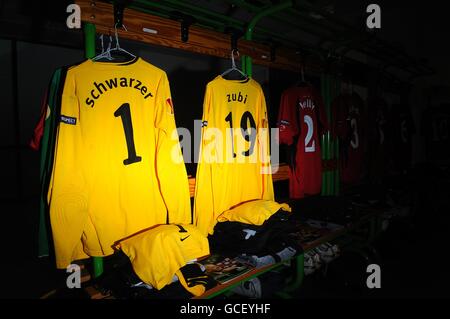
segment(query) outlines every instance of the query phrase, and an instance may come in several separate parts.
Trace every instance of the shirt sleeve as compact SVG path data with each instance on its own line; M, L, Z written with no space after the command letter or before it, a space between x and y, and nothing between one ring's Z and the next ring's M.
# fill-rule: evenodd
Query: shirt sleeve
M295 96L291 94L287 91L282 94L281 98L277 125L279 129L279 138L280 144L291 145L294 141L294 137L299 134L299 129L297 121L297 113L295 105L296 101L294 100Z
M88 199L86 193L86 183L83 176L84 168L80 157L84 153L82 149L83 145L81 130L81 123L78 99L75 93L76 86L73 72L68 72L63 91L61 107L61 116L55 120L60 122L56 135L56 139L54 151L54 163L47 195L50 211L50 215L55 251L57 268L65 268L75 259L85 223L88 217Z
M194 211L194 223L203 234L206 235L213 232L214 202L212 184L211 159L207 157L210 152L204 152L205 142L205 134L208 128L209 111L211 106L212 93L211 87L208 85L205 93L203 105L202 127L200 147L200 152L196 175Z
M260 112L260 119L257 131L258 140L261 157L260 159L261 167L260 177L262 181L262 193L261 199L274 200L274 193L273 184L271 163L270 156L270 145L269 124L267 112L267 108L264 94L261 89L259 98Z
M160 191L168 212L168 223L191 223L191 212L189 186L186 168L184 163L175 122L173 103L171 97L170 86L165 72L160 80L156 95L156 103L157 107L155 121L155 126L157 130L156 137L156 156L155 160L157 177L159 182Z
M40 150L42 137L44 133L44 126L48 111L47 109L48 101L48 89L46 89L44 95L44 97L41 104L41 109L39 119L36 125L33 134L29 142L29 147L35 151Z

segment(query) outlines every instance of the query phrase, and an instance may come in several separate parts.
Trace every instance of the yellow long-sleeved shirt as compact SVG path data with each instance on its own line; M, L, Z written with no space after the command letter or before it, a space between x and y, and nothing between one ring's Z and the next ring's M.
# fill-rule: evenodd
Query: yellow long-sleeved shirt
M174 223L191 223L191 217L188 180L177 135L168 79L165 72L139 58L127 63L96 62L89 60L68 70L62 97L60 122L56 139L54 165L48 195L51 222L58 268L65 268L71 261L88 256L104 256L113 253L111 246L116 241L140 230L157 224Z
M249 200L260 199L274 200L272 177L270 169L268 120L264 94L259 84L251 78L243 81L235 80L227 80L219 75L207 85L204 101L202 127L201 148L196 177L196 182L194 212L194 224L205 234L212 234L217 218L220 214L236 205Z

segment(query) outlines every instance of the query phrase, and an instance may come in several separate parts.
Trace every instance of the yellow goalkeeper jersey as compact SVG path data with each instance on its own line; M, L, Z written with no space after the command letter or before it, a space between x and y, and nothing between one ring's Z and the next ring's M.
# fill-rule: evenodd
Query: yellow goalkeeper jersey
M238 80L228 80L219 75L207 85L203 108L202 132L199 162L197 167L194 212L194 222L204 234L212 234L219 215L234 206L246 201L258 199L274 200L272 177L270 169L268 120L265 100L263 92L259 84L254 79Z
M113 253L112 244L119 239L156 224L175 223L191 223L190 199L188 181L177 134L168 79L165 72L137 57L129 63L96 62L89 60L68 70L63 91L59 126L56 139L54 163L48 194L51 222L55 248L57 267L64 268L73 260L89 256L105 256Z
M115 247L122 250L129 258L135 272L139 277L143 281L159 290L171 283L174 275L181 277L180 269L188 263L202 258L210 254L208 240L195 226L188 224L173 224L169 225L161 225L140 232L122 240L115 244Z

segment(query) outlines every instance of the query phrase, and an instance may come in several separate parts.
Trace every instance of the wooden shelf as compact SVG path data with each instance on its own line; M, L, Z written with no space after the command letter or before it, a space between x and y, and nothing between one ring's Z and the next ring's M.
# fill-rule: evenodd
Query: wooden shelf
M272 173L272 178L274 182L286 180L290 179L289 178L289 168L287 164L281 164L278 166L274 166L272 167L273 175ZM193 197L195 193L195 181L196 183L195 177L189 177L189 182L190 196Z
M181 22L163 18L134 10L125 8L123 22L128 31L121 29L117 31L120 37L148 44L184 50L196 53L225 58L229 58L231 50L231 40L230 35L198 27L194 25L189 28L189 38L187 42L181 41ZM298 70L302 57L293 50L283 48L277 49L275 57L272 62L270 47L253 41L248 41L241 38L237 44L240 56L245 55L252 57L253 63L279 69L290 70ZM97 33L114 35L113 5L107 3L84 0L75 0L81 9L81 18L83 22L95 24ZM322 68L317 61L310 60L306 68L311 72L320 72ZM143 30L151 30L150 32Z

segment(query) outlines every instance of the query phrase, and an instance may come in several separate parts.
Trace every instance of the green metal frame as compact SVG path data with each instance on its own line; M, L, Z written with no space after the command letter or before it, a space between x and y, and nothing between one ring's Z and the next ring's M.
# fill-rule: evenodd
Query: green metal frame
M190 4L182 3L172 0L169 2L175 6L173 7L154 2L150 2L143 0L135 0L129 7L129 8L161 17L170 18L170 12L174 11L176 6L180 4L185 8L185 12L189 15L193 16L198 22L198 25L221 32L225 31L226 26L230 26L239 29L245 29L246 25L245 21L239 20L210 10L206 10L200 7ZM290 43L289 40L272 31L260 27L254 28L258 33L262 33L284 43ZM154 8L150 10L148 7ZM158 11L159 9L165 11Z
M305 276L304 269L304 252L299 255L293 260L294 266L294 277L292 281L284 288L282 293L281 296L284 297L291 297L290 293L291 293L299 288L303 284L304 276Z
M250 41L252 40L254 31L257 23L263 18L270 15L275 13L286 9L292 7L293 3L292 1L288 1L272 6L256 14L252 19L249 24L245 33L245 39ZM250 77L252 77L252 57L243 55L242 60L242 70Z
M333 50L333 44L344 35L353 39L349 41L338 41L334 48L339 47L345 49L338 55L345 56L349 50L355 50L368 55L378 60L389 61L388 64L413 74L429 74L434 71L397 48L373 35L362 32L335 15L314 4L303 1L289 1L273 6L269 1L263 7L241 0L226 0L225 2L236 7L242 8L255 15L250 24L260 16L271 15L271 19L275 22L285 24L293 28L307 32L312 35L319 38L319 42L312 50L323 53ZM229 26L241 29L245 27L246 22L208 8L180 0L168 0L163 3L146 0L136 0L128 7L141 11L168 18L175 11L181 11L196 18L199 25L222 32ZM262 28L258 27L256 37L261 41L276 41L286 46L293 48L303 45L300 37L298 41L293 41L284 35ZM305 12L314 12L326 18L318 20L311 17ZM289 12L277 11L277 7L286 5L292 8ZM248 57L243 57L243 68L245 71ZM252 31L251 25L247 30L252 38ZM326 48L324 43L332 43L331 47ZM352 61L349 57L345 60ZM251 72L251 65L248 70Z
M333 113L331 108L333 99L340 93L340 83L338 78L325 71L321 76L321 92L325 107L325 112L329 123L331 124ZM339 164L336 168L337 169L324 171L322 175L322 189L321 194L325 196L335 196L339 195L340 191ZM322 160L327 161L331 160L338 161L339 159L339 143L338 139L333 137L330 131L328 131L321 135Z

